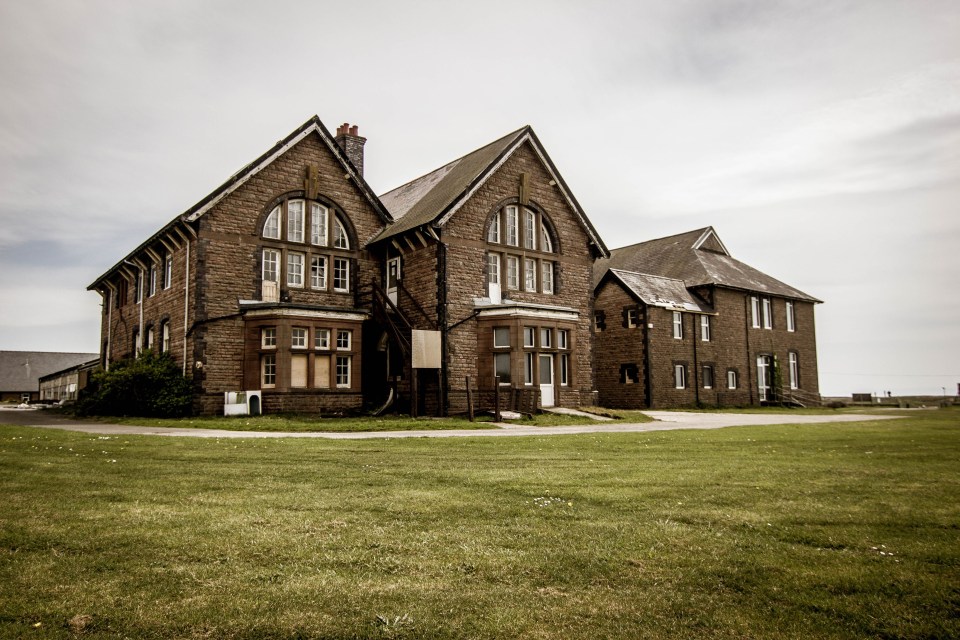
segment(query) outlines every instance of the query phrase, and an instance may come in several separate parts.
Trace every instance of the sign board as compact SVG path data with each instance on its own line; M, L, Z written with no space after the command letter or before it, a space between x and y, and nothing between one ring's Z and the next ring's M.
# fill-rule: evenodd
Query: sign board
M437 369L441 368L441 335L439 331L421 330L412 330L412 367L415 369Z

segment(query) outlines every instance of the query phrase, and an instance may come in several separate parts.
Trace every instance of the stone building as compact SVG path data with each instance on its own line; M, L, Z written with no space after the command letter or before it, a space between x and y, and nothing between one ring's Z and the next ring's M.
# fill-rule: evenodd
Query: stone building
M600 405L624 408L650 408L708 406L732 406L778 402L817 404L819 400L814 314L817 299L732 258L712 226L613 250L609 259L598 260L595 266L595 366Z
M171 353L194 383L196 412L221 413L226 392L261 390L264 410L332 413L387 406L439 414L466 409L468 375L481 405L489 402L497 373L507 405L577 405L594 400L591 333L593 261L610 255L530 127L525 127L378 198L363 177L364 140L355 126L343 125L332 135L315 116L185 212L177 216L96 279L89 287L103 296L102 365L151 349ZM426 344L434 357L420 358Z

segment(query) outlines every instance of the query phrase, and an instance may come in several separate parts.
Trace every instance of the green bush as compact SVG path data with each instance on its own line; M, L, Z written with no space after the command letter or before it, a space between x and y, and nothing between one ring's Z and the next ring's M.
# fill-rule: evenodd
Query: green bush
M143 417L182 417L190 414L192 397L190 381L182 375L181 368L168 353L155 354L147 349L137 358L124 360L113 364L109 371L101 370L93 375L90 382L80 395L77 405L77 414L82 415L134 416Z

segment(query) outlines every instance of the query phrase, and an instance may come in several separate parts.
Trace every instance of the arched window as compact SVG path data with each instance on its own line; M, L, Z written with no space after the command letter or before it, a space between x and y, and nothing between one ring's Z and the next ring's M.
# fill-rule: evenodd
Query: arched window
M263 237L267 238L276 239L280 239L280 225L281 207L279 204L268 216L263 229Z
M345 249L349 249L349 237L340 219L336 217L334 227L334 241L333 246L336 248Z
M487 277L491 298L496 298L501 292L520 291L533 293L552 294L556 293L555 259L548 255L556 252L556 245L551 224L543 213L531 207L512 204L504 207L492 215L485 231L485 237L488 244L487 263Z

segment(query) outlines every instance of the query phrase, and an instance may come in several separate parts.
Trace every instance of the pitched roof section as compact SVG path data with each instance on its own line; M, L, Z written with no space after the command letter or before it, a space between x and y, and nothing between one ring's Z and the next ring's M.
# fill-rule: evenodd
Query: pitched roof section
M712 226L613 250L609 259L596 261L594 269L595 285L599 283L608 269L616 269L658 275L683 280L687 287L710 285L755 292L817 303L821 301L764 273L737 260L729 255Z
M541 144L530 126L526 126L385 194L380 198L396 221L377 236L374 241L382 240L426 224L442 226L464 203L511 155L525 143L529 143L561 190L570 207L575 213L600 254L608 257L609 252Z
M367 201L385 223L389 223L394 220L362 176L317 116L315 115L259 157L241 169L213 191L184 212L176 217L95 280L87 289L96 289L99 284L121 266L126 260L130 260L165 234L177 227L181 228L196 220L266 167L288 150L312 133L317 133L361 191Z
M712 313L712 308L700 301L688 290L683 280L614 269L609 269L610 277L619 281L641 301L647 305L682 311L705 313Z
M98 359L100 354L94 353L34 352L26 351L0 351L0 391L11 392L34 392L39 391L39 377Z

